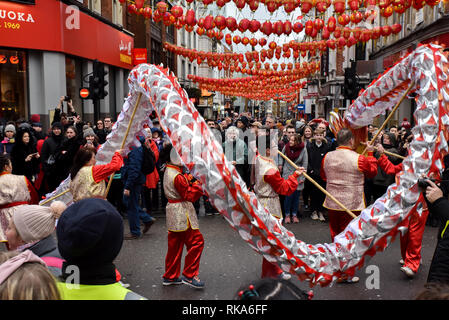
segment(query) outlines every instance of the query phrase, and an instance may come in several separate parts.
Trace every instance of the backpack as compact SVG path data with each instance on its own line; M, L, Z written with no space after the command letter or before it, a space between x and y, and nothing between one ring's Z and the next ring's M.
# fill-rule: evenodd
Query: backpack
M143 152L143 161L141 170L142 172L145 176L153 172L155 168L155 157L153 152L151 149L144 146L142 146Z

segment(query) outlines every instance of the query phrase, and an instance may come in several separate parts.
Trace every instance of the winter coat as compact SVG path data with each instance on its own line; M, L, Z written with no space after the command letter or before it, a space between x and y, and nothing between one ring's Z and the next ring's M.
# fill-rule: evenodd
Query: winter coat
M26 176L29 181L33 181L32 177L39 173L40 159L35 157L34 157L29 161L25 161L26 157L31 154L37 153L35 142L32 135L30 133L30 141L28 144L24 144L22 141L23 134L29 131L18 131L17 137L18 139L15 144L11 152L11 160L13 167L12 173L18 175L22 175Z
M318 147L315 142L316 141L307 142L307 147L308 163L307 172L310 176L316 180L321 179L320 173L321 169L322 161L325 155L330 151L331 151L332 147L329 143L323 143Z
M133 186L138 184L143 185L146 181L146 176L142 172L143 154L144 142L144 138L141 138L140 141L142 146L135 148L129 152L128 157L124 159L124 165L121 170L121 177L124 184L124 189L131 190Z
M282 166L282 178L286 179L295 172L296 169L291 166L284 158L280 157L279 158L278 166ZM298 167L302 167L307 168L308 164L308 158L307 149L305 145L303 149L301 152L298 157L295 161L293 161ZM304 188L304 182L305 178L301 175L298 179L298 185L297 190L303 190ZM285 146L282 150L282 153L285 154L286 150Z
M107 135L104 129L99 129L95 128L94 131L94 132L97 136L98 138L99 144L102 144L106 142L106 139Z
M10 154L15 143L15 138L8 139L6 136L2 142L1 140L2 146L2 153L6 154Z
M449 284L449 227L449 200L443 197L434 202L433 204L429 204L429 212L440 221L440 227L437 236L437 243L430 267L427 282L441 282Z
M80 140L78 136L71 138L72 139L64 138L59 148L57 149L56 154L55 171L59 174L61 179L64 180L69 175L71 167L73 166L73 160L80 147Z
M51 173L50 172L54 167L54 162L53 164L49 163L52 161L56 162L56 153L60 147L62 143L63 139L62 132L59 136L55 136L52 132L50 136L50 137L45 140L42 147L41 154L41 160L43 171L47 174Z
M378 168L376 176L372 180L374 185L386 186L387 187L394 183L395 181L395 175L390 175L386 173L385 172L379 165ZM388 155L387 156L389 160L389 161L396 165L401 161L399 160L398 162L398 158ZM384 149L387 151L398 154L398 152L396 148L387 148L389 149ZM381 155L377 152L375 152L374 156L375 156L377 160L380 156Z

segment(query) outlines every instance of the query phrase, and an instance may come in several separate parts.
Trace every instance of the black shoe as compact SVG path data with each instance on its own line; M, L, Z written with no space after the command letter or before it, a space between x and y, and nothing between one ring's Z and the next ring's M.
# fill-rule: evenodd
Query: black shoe
M143 234L146 234L154 223L154 220L151 220L151 221L144 223L144 227L142 231Z

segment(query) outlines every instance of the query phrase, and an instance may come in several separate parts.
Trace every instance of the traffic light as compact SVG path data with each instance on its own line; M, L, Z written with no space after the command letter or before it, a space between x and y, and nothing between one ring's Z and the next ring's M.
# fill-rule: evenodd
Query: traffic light
M360 88L358 83L355 71L353 68L347 68L345 69L344 88L344 95L346 99L353 100L357 98Z
M100 99L104 99L104 97L108 95L108 92L104 89L109 83L105 80L105 76L109 73L105 69L104 65L97 60L93 61L93 74L89 78L89 90L91 94L90 98L94 100Z

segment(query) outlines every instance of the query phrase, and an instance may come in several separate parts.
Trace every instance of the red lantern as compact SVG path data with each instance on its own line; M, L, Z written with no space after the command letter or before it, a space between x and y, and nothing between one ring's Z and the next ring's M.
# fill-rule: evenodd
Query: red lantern
M250 21L247 19L242 19L239 23L238 28L240 32L244 32L249 29Z
M265 21L262 25L260 31L262 31L265 35L269 36L272 32L272 23L269 21Z
M233 31L237 30L238 26L235 18L233 17L227 17L226 20L226 25L229 30L233 32Z
M225 0L216 0L216 5L220 8L221 8L228 2Z
M249 42L252 47L255 47L258 43L258 42L256 38L251 38Z
M235 44L239 44L241 41L241 40L240 36L236 35L233 37L233 41Z
M193 9L189 9L186 14L186 18L185 20L187 25L193 27L196 23L195 15L195 11Z
M258 9L259 4L258 0L250 0L249 3L250 10L254 12Z
M157 10L158 10L163 14L168 11L167 10L168 6L166 2L161 1L156 4Z
M213 0L202 0L203 4L206 6L207 9L207 6L213 2Z
M337 47L341 49L342 48L346 45L346 39L344 37L340 37L337 42Z
M380 27L375 27L372 29L371 38L374 40L379 39L381 32L381 31Z
M231 34L226 34L225 36L225 40L228 45L231 46L232 44L232 38Z
M331 34L332 33L336 30L336 21L335 17L331 16L328 20L327 28Z
M243 45L247 45L249 42L249 38L245 37L244 36L241 40L241 42Z
M345 1L343 0L334 0L333 4L334 8L334 11L339 14L342 14L345 10Z
M298 22L296 22L293 26L293 30L295 33L299 33L303 30L303 26L302 23Z
M336 27L334 33L333 33L335 38L339 38L341 36L342 32L342 28L340 27Z
M250 32L254 33L258 31L260 29L261 25L259 21L254 19L252 20L251 21L249 25L249 28L248 28Z
M348 15L344 14L343 14L339 16L337 20L340 25L345 26L350 22L350 19Z
M267 44L267 40L264 38L260 38L259 41L259 45L263 47L264 46Z
M246 1L244 0L234 0L234 2L238 9L241 10L245 7L246 3Z
M330 39L326 41L327 46L331 49L335 49L336 47L336 41L334 39Z
M214 18L212 15L209 15L204 18L204 27L206 30L210 30L214 28L215 27Z
M394 34L398 34L402 29L402 25L400 24L395 24L391 26L392 32Z
M144 0L135 0L135 5L137 9L139 9L143 8Z
M282 21L278 21L274 24L273 29L274 33L278 35L278 36L282 35L284 30L283 29L283 25Z
M267 8L268 11L272 14L277 8L277 3L276 5L275 1L266 1L265 4Z
M357 0L350 0L348 4L349 4L350 9L353 11L357 11L359 8L359 1Z
M150 7L145 7L143 10L143 15L145 19L151 19L152 15L152 11ZM182 28L182 25L181 26Z
M319 0L316 5L316 7L317 11L321 13L325 12L328 8L330 4L330 0Z
M363 30L361 36L361 40L362 42L366 42L370 40L371 38L371 32L372 34L371 30Z
M273 50L274 51L277 47L277 46L276 42L272 41L269 43L269 48Z
M347 41L347 46L350 47L356 44L357 42L358 41L354 38L356 37L350 36L348 40Z
M214 22L217 28L220 28L218 29L222 30L226 28L226 18L223 16L219 15L215 17Z
M200 27L199 26L196 30L196 33L201 36L205 33L205 32L204 28Z
M383 9L389 6L391 2L391 0L379 0L378 3L379 8L382 9Z
M312 34L314 28L314 24L313 21L309 20L305 23L305 34L309 36Z
M381 35L385 37L389 36L392 32L392 28L390 26L386 25L381 27Z
M172 15L176 18L178 19L179 18L183 15L183 11L182 7L178 6L173 6L171 10Z
M317 36L318 32L319 31L315 28L314 27L310 36L313 38L315 38Z
M346 28L343 28L343 32L342 33L344 38L347 39L350 37L351 33L352 30L348 27L344 27Z
M314 28L318 30L318 31L322 29L324 25L324 21L321 19L316 19L314 22Z
M302 1L301 2L301 11L303 14L307 14L312 8L313 6L313 2L310 0L304 0Z
M352 30L352 34L354 38L358 41L361 37L361 35L362 33L360 28L356 28Z
M330 33L327 27L324 27L321 34L322 38L322 39L326 40L330 38Z
M137 13L137 9L138 10L135 4L132 4L128 5L127 9L129 13Z
M391 16L393 13L393 8L390 6L386 8L380 10L380 14L385 17L387 18Z
M292 26L291 22L287 20L283 24L283 33L287 35L290 35L292 31Z

